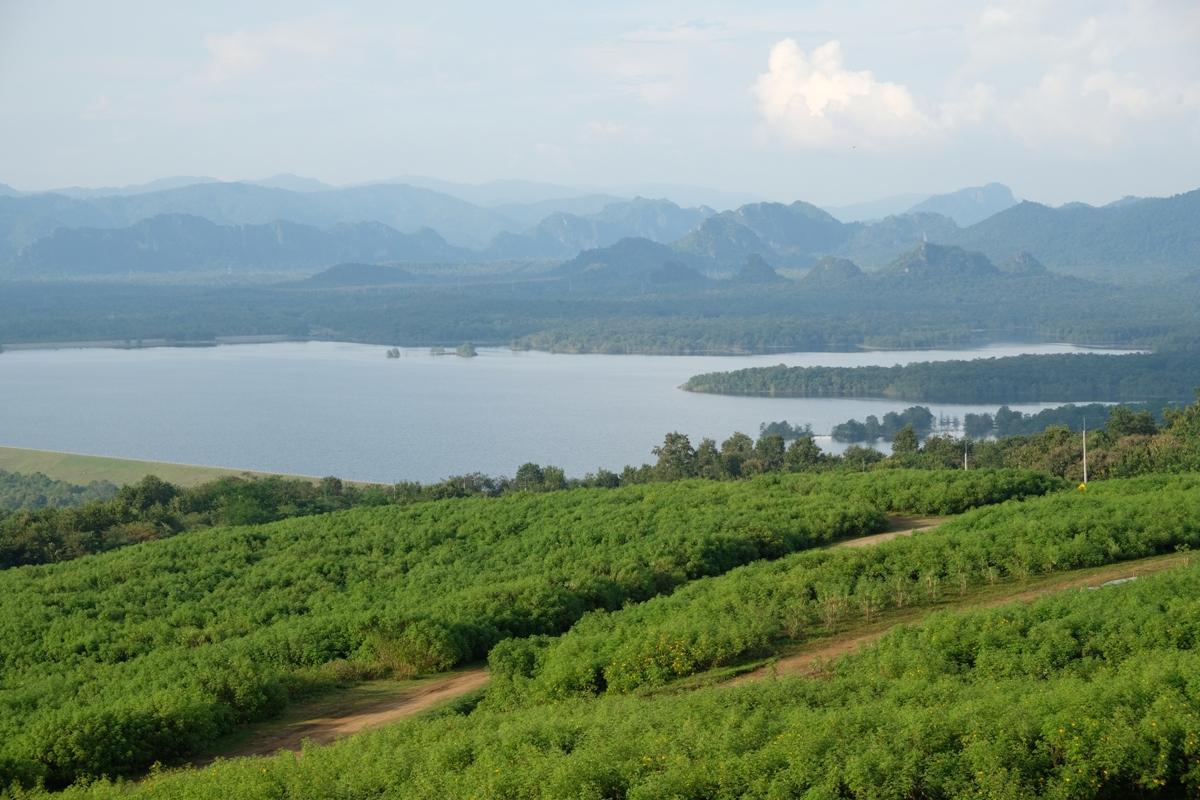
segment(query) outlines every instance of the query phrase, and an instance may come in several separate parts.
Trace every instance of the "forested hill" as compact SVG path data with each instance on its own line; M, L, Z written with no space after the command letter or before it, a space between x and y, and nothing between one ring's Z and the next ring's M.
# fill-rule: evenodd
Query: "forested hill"
M960 226L972 225L1019 203L1008 186L997 183L990 183L983 186L970 187L946 194L931 196L908 209L908 213L936 213L952 219Z
M1089 354L1033 355L963 361L922 362L890 367L788 367L783 365L695 375L682 386L685 390L704 393L785 397L875 397L927 402L968 403L1005 403L1103 400L1107 401L1188 400L1200 384L1200 351L1115 355Z
M201 286L140 284L129 282L6 282L0 292L0 343L76 340L211 340L216 336L281 335L407 346L508 345L563 352L656 353L726 353L973 346L999 341L1059 341L1112 346L1162 347L1171 338L1184 342L1198 337L1195 309L1200 303L1200 281L1166 286L1114 287L1041 270L1028 260L1020 270L997 267L961 250L927 244L907 254L892 270L865 273L846 260L825 260L800 280L783 279L763 260L744 261L718 280L699 272L704 262L647 239L627 239L618 246L588 252L562 266L530 265L528 272L445 277L440 267L407 266L399 269L359 264L335 268L308 283L291 280L268 286Z
M1128 282L1159 280L1192 272L1200 265L1200 189L1167 198L1148 198L1098 207L1075 203L1055 208L1027 201L1001 212L951 236L946 241L986 253L999 262L1025 250L1049 267L1086 276Z

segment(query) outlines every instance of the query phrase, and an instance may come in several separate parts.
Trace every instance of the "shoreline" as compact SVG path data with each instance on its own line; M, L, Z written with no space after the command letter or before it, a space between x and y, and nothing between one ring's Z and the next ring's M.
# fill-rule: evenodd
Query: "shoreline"
M134 339L86 340L71 340L40 342L0 343L0 355L5 351L25 351L79 349L110 349L131 350L161 348L184 348L213 347L225 345L256 344L267 344L300 341L317 341L281 334L269 335L219 336L212 339L194 340L176 340L161 338Z
M179 340L160 338L92 340L68 340L37 342L0 343L0 357L5 351L18 352L93 349L130 350L171 348L187 349L243 345L289 343L330 343L385 347L398 347L403 350L425 350L433 347L454 348L463 343L391 345L358 340L303 337L280 334L218 336L211 339ZM543 350L536 348L517 348L504 344L475 343L479 349L509 349L515 352L533 352L551 355L585 355L716 357L733 359L774 355L783 356L805 353L838 353L943 352L973 352L995 347L1018 346L1058 346L1100 351L1117 351L1128 354L1152 352L1132 345L1108 345L1054 341L993 341L988 343L965 346L892 347L857 345L842 349L812 350L770 350L758 351L738 349L683 352L658 352L652 351L617 353L598 351Z

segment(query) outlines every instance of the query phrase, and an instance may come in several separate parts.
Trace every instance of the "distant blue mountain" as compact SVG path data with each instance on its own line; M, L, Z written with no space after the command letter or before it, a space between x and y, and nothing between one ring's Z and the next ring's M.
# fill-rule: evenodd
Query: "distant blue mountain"
M246 183L205 182L164 190L81 198L53 193L28 194L16 197L0 197L0 261L6 245L9 255L61 227L124 227L161 214L183 214L202 217L220 225L265 224L280 220L321 227L342 223L379 222L407 233L431 227L455 245L481 247L501 231L514 229L514 224L498 213L434 191L405 185L383 184L317 191L300 192Z
M474 255L448 244L430 228L409 235L374 222L335 225L327 229L281 221L260 225L221 226L199 217L175 214L155 216L125 228L61 228L25 249L17 261L16 272L22 276L97 275L194 272L220 270L255 271L307 271L334 263L351 261L370 262L444 263L461 261Z
M1019 202L1013 195L1009 187L998 183L990 183L984 186L965 188L954 192L932 196L912 206L907 213L931 213L938 214L953 220L961 227L968 227L1015 205Z

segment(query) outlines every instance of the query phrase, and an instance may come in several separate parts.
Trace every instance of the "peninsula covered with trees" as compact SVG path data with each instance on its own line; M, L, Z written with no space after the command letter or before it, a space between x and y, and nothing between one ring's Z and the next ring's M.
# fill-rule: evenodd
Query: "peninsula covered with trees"
M1103 400L1117 401L1187 400L1200 383L1200 346L1188 346L1162 352L1114 356L1097 354L1026 355L963 361L920 362L890 367L761 367L695 375L683 385L684 390L704 393L782 397L868 397L944 403L1002 403Z

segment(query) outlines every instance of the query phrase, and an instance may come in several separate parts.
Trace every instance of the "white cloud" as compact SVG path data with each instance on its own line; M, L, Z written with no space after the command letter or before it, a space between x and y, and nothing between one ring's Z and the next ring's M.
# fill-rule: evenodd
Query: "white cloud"
M585 123L583 130L587 137L598 139L608 139L619 138L623 136L630 130L627 124L618 122L613 120L593 120Z
M112 108L112 103L108 94L100 94L87 104L83 112L83 118L90 120L102 119L108 116Z
M986 30L1002 29L1007 27L1013 22L1013 16L1012 12L1005 8L994 6L988 6L980 13L979 24L980 28Z
M839 42L831 41L806 54L793 39L785 39L774 46L770 53L768 71L759 77L754 88L764 120L794 143L808 148L857 147L879 148L927 138L938 131L934 122L921 110L909 89L901 84L877 80L871 71L852 71L844 66Z
M846 68L838 42L832 41L806 54L791 38L778 43L770 51L769 68L753 86L763 120L797 146L815 149L850 146L883 148L982 133L997 135L1025 149L1079 155L1127 146L1165 129L1200 135L1200 3L1176 3L1145 0L1000 0L982 8L963 32L964 60L940 85L924 82L920 94L903 83L878 79L873 72Z
M328 56L336 51L342 39L339 28L328 24L328 20L308 20L275 24L255 31L240 30L229 33L205 37L205 46L211 55L203 76L210 82L221 82L241 77L261 69L274 57L280 55L298 56L308 58Z
M612 86L623 93L631 94L647 104L657 105L675 98L683 92L686 86L689 72L689 56L685 47L665 47L618 41L586 49L585 54L591 66L610 81Z
M735 38L731 31L723 24L694 21L672 25L644 27L624 33L620 37L623 41L650 44L679 44L702 45L720 41L727 41Z
M1136 139L1151 126L1198 124L1200 116L1200 5L1138 0L1100 0L1088 3L1051 3L1044 0L1011 0L985 8L968 32L969 57L958 75L962 82L982 89L988 100L979 117L995 124L1029 148L1078 151L1082 148L1107 149Z

